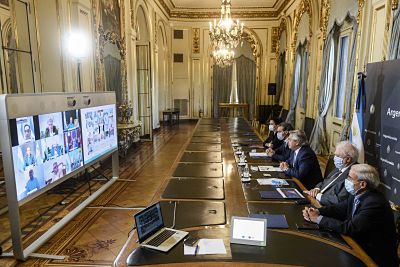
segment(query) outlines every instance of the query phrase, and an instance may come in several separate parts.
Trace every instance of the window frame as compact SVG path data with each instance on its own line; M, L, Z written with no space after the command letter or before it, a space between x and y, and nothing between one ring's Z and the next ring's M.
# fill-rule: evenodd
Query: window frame
M348 75L348 71L347 66L351 58L351 49L353 41L352 38L352 28L350 24L345 20L345 25L342 26L335 46L335 59L334 82L333 87L334 91L333 98L334 98L332 110L332 117L333 121L339 124L343 124L343 118L347 112L345 103L347 98L346 89L346 83ZM348 37L347 58L347 62L345 70L345 83L343 88L344 92L343 99L340 100L344 103L343 110L341 117L337 117L337 108L339 88L339 77L340 73L339 69L342 63L340 60L341 56L342 42L341 42L344 37Z

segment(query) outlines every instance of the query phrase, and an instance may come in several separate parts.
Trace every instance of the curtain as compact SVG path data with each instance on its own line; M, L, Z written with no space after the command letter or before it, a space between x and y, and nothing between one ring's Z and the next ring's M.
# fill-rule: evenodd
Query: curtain
M255 107L255 100L256 78L256 63L252 60L242 55L236 59L237 75L237 84L239 103L249 103L249 119L252 120Z
M357 21L354 19L352 20L353 26L352 39L353 41L351 49L351 53L349 63L347 68L346 85L346 104L345 123L339 138L340 141L348 140L350 127L351 126L352 112L351 108L353 92L353 85L355 73L356 56L357 42L358 25Z
M286 121L287 122L293 125L294 125L295 119L295 113L298 96L300 84L301 67L302 57L301 59L302 50L302 46L299 46L296 53L296 59L294 73L293 78L292 76L291 95L290 106Z
M325 155L329 153L326 130L326 122L325 118L329 108L333 93L332 86L334 73L335 59L335 51L334 47L335 37L335 28L333 28L325 40L321 74L320 87L319 85L320 90L318 104L318 115L316 119L315 124L309 139L311 148L318 154Z
M393 17L392 30L390 43L389 48L389 58L390 60L399 59L400 57L400 7L398 7L394 12Z
M110 55L107 55L104 59L104 65L106 82L105 83L106 91L115 91L116 93L116 100L118 104L122 99L122 85L121 68L121 64L120 60Z
M301 106L304 110L306 109L307 93L307 88L308 70L308 52L304 50L303 57L303 64L301 73L302 80L301 84L302 88L302 93Z
M275 104L279 104L281 94L284 90L284 80L285 62L285 52L284 52L279 55L279 59L277 69L276 85L276 89Z
M232 66L227 66L229 67L222 68L214 64L213 69L213 112L214 118L219 118L219 103L228 103L231 91L232 85Z

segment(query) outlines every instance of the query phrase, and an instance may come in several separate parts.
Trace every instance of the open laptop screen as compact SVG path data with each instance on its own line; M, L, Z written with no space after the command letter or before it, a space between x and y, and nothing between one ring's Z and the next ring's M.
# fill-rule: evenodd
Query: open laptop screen
M149 237L159 230L164 227L160 204L156 203L140 212L134 216L138 235L139 241L140 243L144 241Z

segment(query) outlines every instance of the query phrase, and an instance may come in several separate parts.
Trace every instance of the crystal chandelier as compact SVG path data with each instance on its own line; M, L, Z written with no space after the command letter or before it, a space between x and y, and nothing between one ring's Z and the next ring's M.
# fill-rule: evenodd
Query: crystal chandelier
M214 49L213 54L212 53L215 62L218 66L223 68L232 64L234 59L235 54L233 50L225 48L219 48L215 50Z
M231 0L222 0L221 9L221 17L217 24L216 20L214 20L214 24L210 22L210 38L212 46L216 49L232 49L237 47L241 43L241 39L243 31L243 22L240 26L239 20L234 21L231 16Z

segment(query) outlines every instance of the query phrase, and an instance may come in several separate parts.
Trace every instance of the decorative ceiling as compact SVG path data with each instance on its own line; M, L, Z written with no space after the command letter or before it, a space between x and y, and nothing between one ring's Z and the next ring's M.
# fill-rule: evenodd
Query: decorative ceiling
M221 5L221 1L217 0L204 0L200 1L192 0L165 0L170 2L173 7L181 9L181 8L186 9L210 9L214 8L219 9ZM280 0L231 0L232 7L237 8L250 8L248 7L255 8L255 7L262 8L274 8Z
M171 18L181 19L201 19L218 18L220 15L221 0L157 0L159 4ZM284 0L231 0L232 8L232 15L236 18L276 18L283 8L292 1Z

